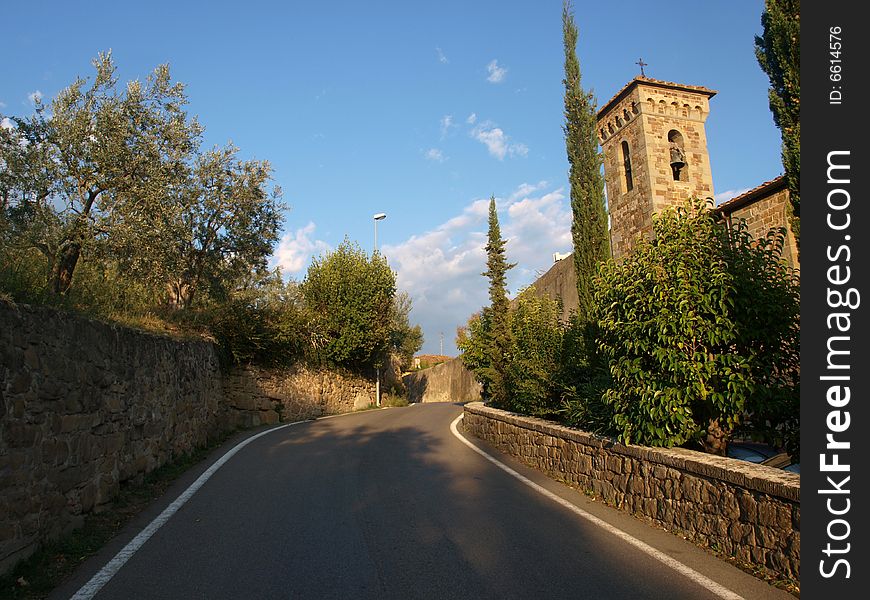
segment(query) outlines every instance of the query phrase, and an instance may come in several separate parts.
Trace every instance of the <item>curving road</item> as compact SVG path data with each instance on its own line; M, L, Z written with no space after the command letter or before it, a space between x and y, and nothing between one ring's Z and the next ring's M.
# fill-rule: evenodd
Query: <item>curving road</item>
M210 465L204 465L182 478L168 494L53 594L53 598L88 597L103 599L393 598L610 599L793 598L788 594L761 582L676 537L595 502L580 493L513 462L478 440L469 441L577 509L553 501L463 444L449 429L462 408L451 404L430 404L338 416L271 430L239 449L130 557L99 589L88 581L190 485ZM685 566L682 572L577 513L587 512ZM211 458L213 464L240 440L234 440Z

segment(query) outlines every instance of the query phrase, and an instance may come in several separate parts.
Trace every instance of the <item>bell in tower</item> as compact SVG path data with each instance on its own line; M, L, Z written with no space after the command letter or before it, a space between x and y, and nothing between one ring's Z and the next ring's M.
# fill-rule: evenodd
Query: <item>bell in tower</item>
M717 92L703 87L662 81L640 76L633 79L599 110L597 116L599 139L604 157L604 169L611 229L611 245L614 257L618 258L632 252L639 237L651 238L653 232L653 216L670 207L683 204L690 197L706 198L714 195L704 123L709 113L709 101Z
M681 171L686 165L684 151L674 142L670 142L670 164L672 171L674 181L681 181Z

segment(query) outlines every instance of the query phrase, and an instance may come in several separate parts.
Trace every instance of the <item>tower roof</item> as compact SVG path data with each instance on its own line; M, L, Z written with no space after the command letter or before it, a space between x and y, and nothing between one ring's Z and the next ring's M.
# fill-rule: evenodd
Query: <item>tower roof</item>
M643 76L636 76L614 95L597 113L598 120L606 113L618 102L623 98L635 87L641 84L653 87L671 89L681 91L686 91L705 95L710 98L716 95L717 91L700 86L696 86L664 81Z

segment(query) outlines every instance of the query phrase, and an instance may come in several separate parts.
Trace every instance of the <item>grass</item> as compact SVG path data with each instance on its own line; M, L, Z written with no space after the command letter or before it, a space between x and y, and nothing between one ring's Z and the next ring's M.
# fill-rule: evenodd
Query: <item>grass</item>
M204 459L236 432L227 432L207 445L177 459L145 475L141 484L123 484L117 498L102 512L87 515L82 527L46 544L29 558L18 564L12 572L0 578L0 600L35 599L44 598L88 558L96 553L124 527L130 520L163 494L180 475Z

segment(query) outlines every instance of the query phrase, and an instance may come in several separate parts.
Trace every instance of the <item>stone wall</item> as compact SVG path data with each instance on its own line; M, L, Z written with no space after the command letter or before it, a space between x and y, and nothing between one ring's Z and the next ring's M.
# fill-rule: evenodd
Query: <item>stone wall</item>
M10 307L0 302L0 513L0 574L31 553L41 540L53 537L80 524L84 514L113 499L121 482L140 476L206 442L222 428L221 392L217 354L211 344L204 342L180 342L44 308Z
M298 367L270 371L251 367L222 373L214 346L206 341L179 341L44 308L0 304L0 575L33 552L39 544L81 524L86 513L97 510L115 497L123 481L135 480L176 457L203 446L226 430L352 411L375 403L375 381L323 370ZM397 383L391 371L381 374L384 386Z
M562 310L561 317L562 321L567 323L572 313L576 313L579 307L579 298L577 290L577 277L572 253L568 256L554 263L548 271L536 280L533 284L535 295L539 297L548 297L554 300L562 300Z
M375 403L376 386L374 381L349 374L300 366L284 369L264 369L253 367L235 369L223 379L223 388L229 421L233 426L246 427L315 418L327 414L342 413L369 407Z
M413 403L422 402L464 402L479 401L481 397L480 385L469 370L462 364L461 358L457 357L433 367L405 375L402 380L408 392L409 402Z
M618 444L610 440L542 420L514 414L477 403L465 406L463 425L465 430L552 477L591 491L608 503L649 520L663 528L683 535L700 545L717 549L740 560L762 566L774 574L799 579L800 555L800 475L781 470L679 448L665 449Z

